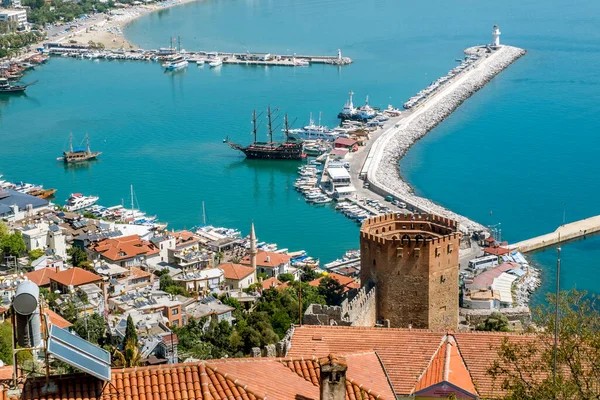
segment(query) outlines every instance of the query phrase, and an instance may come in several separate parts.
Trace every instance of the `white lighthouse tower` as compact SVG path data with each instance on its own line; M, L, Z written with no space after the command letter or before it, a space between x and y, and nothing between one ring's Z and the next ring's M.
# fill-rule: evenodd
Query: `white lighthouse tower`
M492 37L492 47L496 48L499 47L500 47L500 37L501 33L497 24L493 26Z

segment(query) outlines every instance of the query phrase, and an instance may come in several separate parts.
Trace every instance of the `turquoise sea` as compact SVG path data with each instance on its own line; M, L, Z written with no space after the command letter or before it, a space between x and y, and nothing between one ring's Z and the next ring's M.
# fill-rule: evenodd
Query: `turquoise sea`
M600 34L598 28L600 5L596 0L512 0L492 3L473 0L455 0L402 3L390 0L319 1L315 0L243 1L206 0L157 12L136 20L124 30L128 39L145 48L168 47L170 38L180 34L184 49L332 54L339 48L356 63L348 67L270 68L225 65L218 70L193 66L179 73L165 74L157 63L76 60L57 58L27 75L26 81L40 79L23 97L0 97L0 173L10 180L35 182L58 188L58 200L64 200L73 191L100 195L102 205L129 203L129 184L133 184L140 207L179 229L201 224L203 200L210 224L241 228L246 233L254 220L259 238L294 250L302 248L327 262L358 246L358 227L328 207L309 207L292 188L298 163L247 161L222 142L226 136L243 144L252 141L250 119L253 108L264 109L269 105L298 118L296 127L307 122L310 111L316 116L322 110L324 123L333 125L350 89L359 104L368 94L372 105L385 107L390 103L400 106L404 100L453 67L464 48L489 42L492 24L500 24L503 42L526 48L529 53L485 87L410 151L400 168L419 193L485 224L501 223L503 239L514 241L550 231L562 222L564 208L567 221L598 214L598 164L594 162L600 144L597 111L600 104ZM600 252L600 239L594 238L563 247L563 285L599 291L595 262ZM99 161L83 167L66 169L54 160L66 146L70 131L79 140L89 132L93 148L103 152ZM553 288L554 250L533 256L544 267L544 292Z

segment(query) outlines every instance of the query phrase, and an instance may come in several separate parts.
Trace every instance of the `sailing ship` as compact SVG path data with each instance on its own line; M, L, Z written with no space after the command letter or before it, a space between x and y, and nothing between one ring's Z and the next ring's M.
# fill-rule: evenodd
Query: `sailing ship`
M303 153L303 142L292 140L289 135L289 129L287 113L284 118L284 122L285 126L284 131L286 138L285 143L273 142L273 122L271 109L269 106L267 112L269 142L257 142L257 136L258 128L256 110L253 113L253 126L254 142L246 147L230 142L226 138L225 142L234 149L242 152L250 159L262 159L299 160L307 156Z
M92 152L90 148L90 141L89 137L86 132L85 140L87 144L86 148L79 147L73 148L73 137L70 133L69 140L69 151L63 152L63 156L56 159L59 161L63 161L68 164L69 163L75 163L87 161L95 159L102 153L100 152Z
M29 84L21 85L13 85L9 83L8 79L4 78L5 77L0 77L0 93L22 93L25 91L27 87L35 83L35 82Z

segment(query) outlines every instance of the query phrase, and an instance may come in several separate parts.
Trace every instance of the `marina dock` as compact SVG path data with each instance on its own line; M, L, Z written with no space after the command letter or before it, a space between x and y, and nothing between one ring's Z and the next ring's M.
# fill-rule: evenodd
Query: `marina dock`
M320 64L340 66L348 65L354 63L351 58L342 56L341 50L338 49L337 55L330 55L282 54L247 52L242 53L238 52L200 51L178 51L174 48L165 48L150 50L137 49L128 51L120 50L98 50L85 45L67 45L59 43L47 43L43 46L50 55L57 55L83 59L129 60L136 61L159 61L171 56L178 55L191 63L199 63L209 62L219 58L223 64L265 66L307 67L313 64Z
M510 249L514 249L524 253L531 252L570 241L582 238L600 231L600 215L566 224L559 227L553 232L515 243L509 246Z

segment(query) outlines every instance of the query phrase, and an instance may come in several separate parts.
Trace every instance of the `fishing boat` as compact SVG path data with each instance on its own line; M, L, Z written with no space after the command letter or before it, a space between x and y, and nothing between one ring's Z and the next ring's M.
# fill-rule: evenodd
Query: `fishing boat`
M71 212L81 210L89 207L93 205L100 199L96 196L85 196L80 193L73 193L69 198L66 203L65 208L66 210Z
M268 135L270 139L268 142L257 142L257 136L258 128L256 110L253 113L253 126L254 142L246 147L231 142L227 139L224 140L232 148L242 152L250 159L295 160L299 160L305 157L303 150L303 144L290 138L289 133L288 119L286 114L284 120L286 137L286 141L281 143L277 142L273 142L273 120L270 106L267 111L268 125Z
M377 115L377 111L369 105L368 95L367 97L365 105L359 108L354 107L353 102L353 96L354 92L350 91L349 94L350 96L348 101L344 105L343 110L337 115L342 121L351 120L365 122L373 118Z
M86 148L80 147L73 148L73 137L70 133L69 140L69 151L63 152L63 157L57 158L57 161L63 161L68 164L71 163L75 163L87 161L95 159L102 153L100 152L92 152L90 148L90 141L89 137L86 132L85 140L87 144Z

